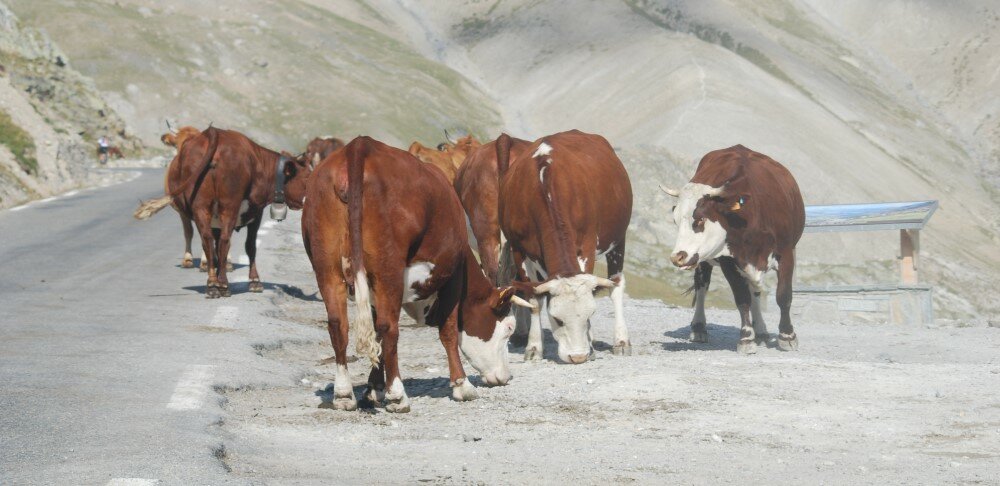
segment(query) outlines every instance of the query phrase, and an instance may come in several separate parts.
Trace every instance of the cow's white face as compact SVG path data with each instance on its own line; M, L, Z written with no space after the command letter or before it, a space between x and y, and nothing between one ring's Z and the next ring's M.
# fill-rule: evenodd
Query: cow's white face
M670 259L676 266L686 269L692 268L699 262L730 255L726 240L727 232L719 222L708 219L699 206L700 201L707 196L717 196L722 193L722 188L715 188L704 184L694 183L688 183L679 191L677 203L673 210L673 218L678 227L678 236Z
M493 334L489 340L485 341L477 337L468 335L465 331L460 333L460 348L468 361L480 374L484 382L491 386L504 385L512 378L508 365L508 341L514 330L515 320L514 316L509 316L497 322Z
M614 284L606 279L602 279L590 274L580 274L567 278L556 278L536 287L536 293L549 295L548 310L552 332L557 344L559 359L565 362L577 364L588 360L592 350L590 326L589 320L596 310L595 292L601 287L613 286Z

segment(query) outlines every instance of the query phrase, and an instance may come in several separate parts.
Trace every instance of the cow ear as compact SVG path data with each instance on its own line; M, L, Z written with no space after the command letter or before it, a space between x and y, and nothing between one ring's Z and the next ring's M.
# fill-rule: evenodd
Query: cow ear
M294 177L297 171L297 168L294 160L289 160L285 162L283 172L287 180Z

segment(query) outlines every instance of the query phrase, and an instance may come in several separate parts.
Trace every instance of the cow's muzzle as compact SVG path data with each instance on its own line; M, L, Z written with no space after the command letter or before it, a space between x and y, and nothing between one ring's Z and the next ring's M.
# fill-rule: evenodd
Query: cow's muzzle
M689 258L687 252L680 251L671 255L671 262L677 267L679 267L685 270L689 270L695 267L699 261L699 255L696 253Z

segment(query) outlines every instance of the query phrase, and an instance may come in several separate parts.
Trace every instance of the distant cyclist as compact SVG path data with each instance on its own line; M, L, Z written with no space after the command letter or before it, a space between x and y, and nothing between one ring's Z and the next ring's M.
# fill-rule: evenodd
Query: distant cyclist
M98 140L98 147L99 161L103 166L107 162L110 149L110 139L106 136L102 135Z

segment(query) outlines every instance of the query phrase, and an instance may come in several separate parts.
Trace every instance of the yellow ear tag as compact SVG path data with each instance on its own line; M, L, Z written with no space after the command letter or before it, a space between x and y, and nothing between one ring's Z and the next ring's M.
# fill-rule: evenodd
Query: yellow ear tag
M733 211L739 211L741 208L744 202L744 198L740 196L740 199L733 204L730 209Z

